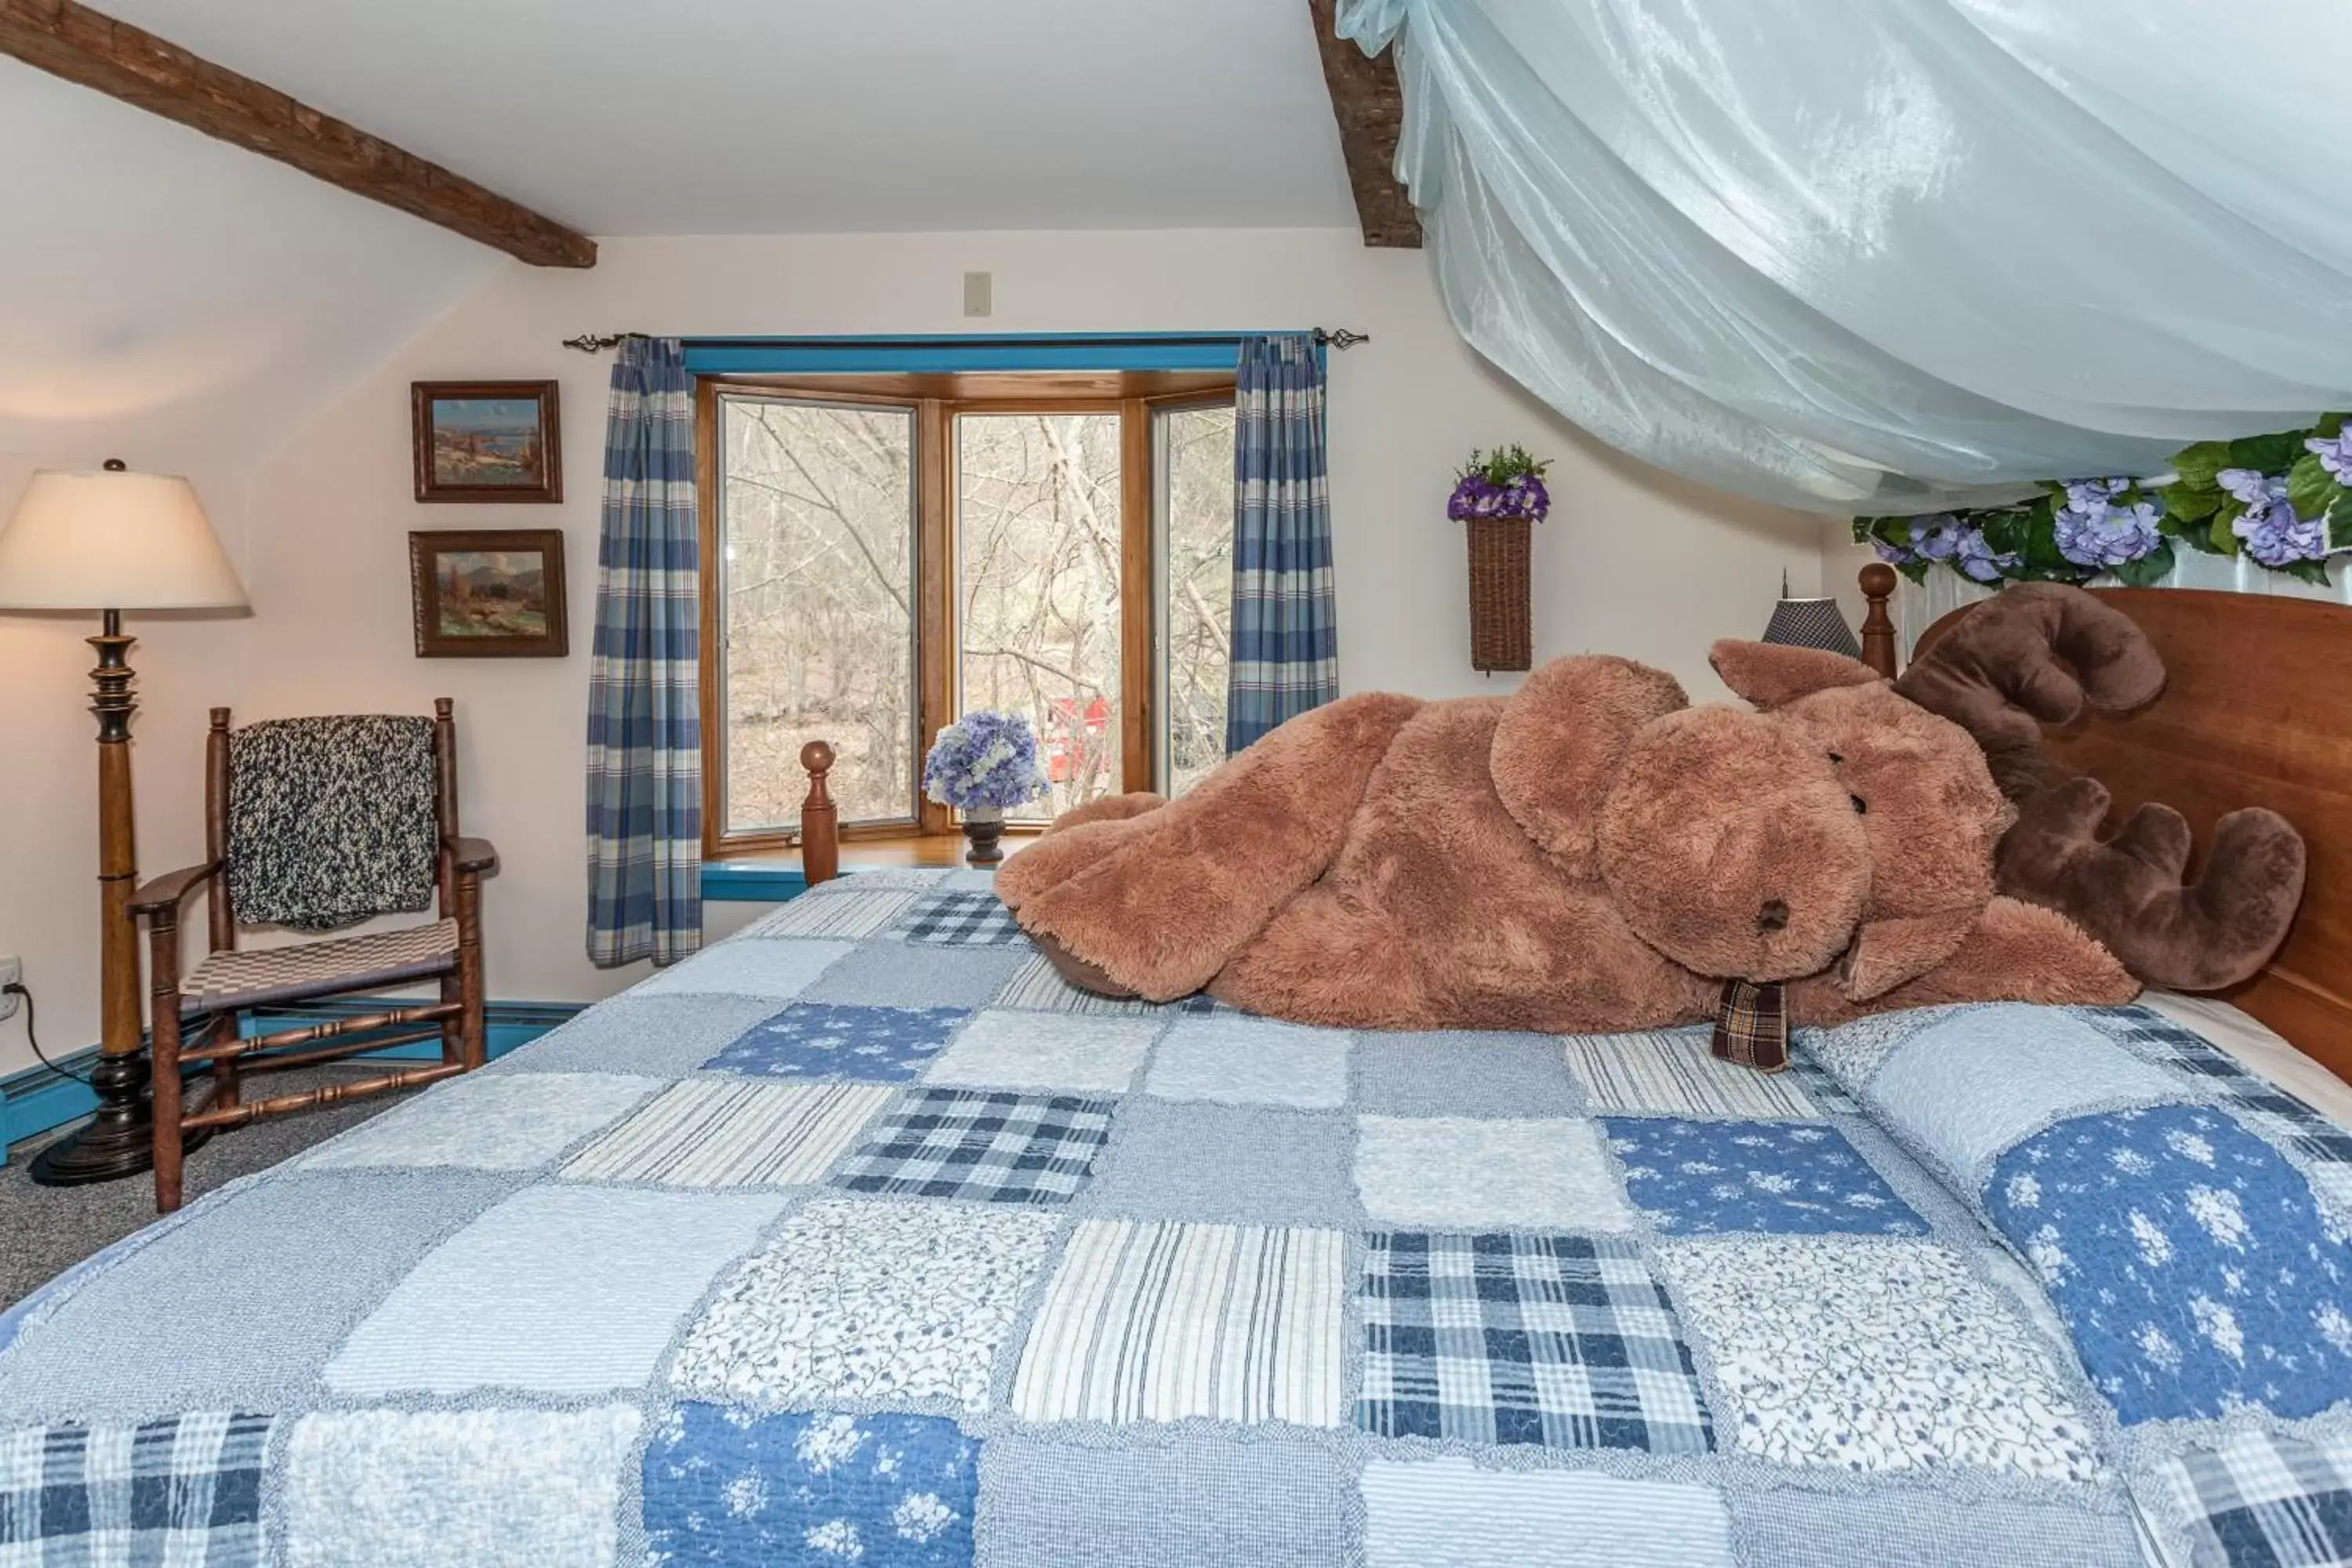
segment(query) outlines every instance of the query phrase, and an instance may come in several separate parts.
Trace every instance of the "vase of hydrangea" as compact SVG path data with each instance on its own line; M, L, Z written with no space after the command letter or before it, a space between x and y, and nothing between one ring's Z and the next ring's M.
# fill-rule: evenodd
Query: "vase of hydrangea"
M1549 464L1534 459L1523 447L1512 446L1488 454L1475 450L1459 474L1446 510L1450 520L1465 523L1468 541L1472 663L1481 672L1531 668L1531 524L1544 521L1550 502L1543 477Z
M975 867L995 866L1004 858L1000 845L1006 810L1039 798L1048 788L1034 731L1024 715L982 710L970 712L940 730L926 758L922 784L928 799L957 808L969 846L967 862Z

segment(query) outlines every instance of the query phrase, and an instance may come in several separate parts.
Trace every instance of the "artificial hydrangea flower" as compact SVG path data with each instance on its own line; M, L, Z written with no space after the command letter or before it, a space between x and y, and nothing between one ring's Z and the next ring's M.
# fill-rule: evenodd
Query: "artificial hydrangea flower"
M982 710L971 712L941 729L924 763L923 784L927 798L964 810L1013 807L1045 794L1049 784L1039 763L1036 740L1024 716Z
M2133 481L2126 478L2106 478L2069 481L2064 486L2068 506L2078 510L2103 511L2114 498L2130 488Z
M2317 456L2321 468L2341 486L2352 488L2352 422L2348 422L2336 437L2305 438L2305 445L2307 450Z
M1899 567L1908 564L1916 559L1913 552L1906 546L1891 543L1884 540L1874 537L1869 541L1880 559L1889 564Z
M2301 519L2287 498L2288 481L2284 476L2266 476L2252 469L2233 468L2221 470L2216 480L2226 492L2246 504L2246 510L2232 522L2231 531L2241 540L2246 554L2264 566L2279 568L2325 558L2327 552L2326 532L2320 519Z
M2021 558L2015 552L1997 553L1992 550L1980 528L1969 528L1962 533L1953 563L1963 574L1979 583L1990 584L2000 581L2005 570L2018 565Z
M2105 492L2091 498L2093 505L2075 505L2075 486L2068 486L2069 504L2057 510L2053 516L2053 536L2061 555L2075 564L2096 569L2110 568L2141 559L2155 551L2161 542L2158 508L2148 500L2116 508Z
M1929 561L1949 561L1960 552L1960 537L1966 527L1953 513L1924 515L1913 520L1910 529L1911 548L1916 555Z

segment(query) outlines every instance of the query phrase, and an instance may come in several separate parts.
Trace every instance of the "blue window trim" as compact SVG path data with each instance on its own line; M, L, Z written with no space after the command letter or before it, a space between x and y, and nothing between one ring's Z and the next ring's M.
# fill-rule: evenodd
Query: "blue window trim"
M897 335L685 340L685 368L697 374L1088 370L1235 370L1241 342L1259 332L1221 332Z
M783 902L805 891L808 884L798 864L741 860L732 861L705 861L700 871L701 896L706 902Z

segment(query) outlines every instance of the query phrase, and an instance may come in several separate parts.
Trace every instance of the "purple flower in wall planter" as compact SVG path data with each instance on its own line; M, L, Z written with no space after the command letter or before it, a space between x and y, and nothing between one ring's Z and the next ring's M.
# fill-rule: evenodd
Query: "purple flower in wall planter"
M1456 521L1492 519L1524 519L1539 523L1548 516L1551 500L1543 479L1549 463L1537 460L1524 447L1514 446L1488 454L1474 450L1468 464L1460 471L1447 505L1447 518Z

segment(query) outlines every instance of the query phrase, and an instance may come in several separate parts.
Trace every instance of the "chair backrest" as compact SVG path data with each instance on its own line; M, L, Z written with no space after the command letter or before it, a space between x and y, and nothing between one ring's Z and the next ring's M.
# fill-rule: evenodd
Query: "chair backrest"
M434 719L404 715L341 715L265 721L231 731L227 709L214 709L206 749L208 854L226 868L214 889L212 933L215 949L233 946L235 923L268 923L311 931L331 930L381 914L424 910L442 888L440 840L457 832L452 705L444 698Z

